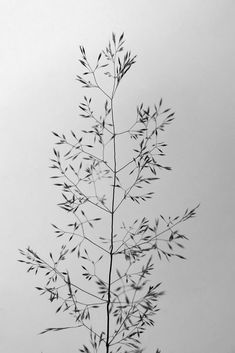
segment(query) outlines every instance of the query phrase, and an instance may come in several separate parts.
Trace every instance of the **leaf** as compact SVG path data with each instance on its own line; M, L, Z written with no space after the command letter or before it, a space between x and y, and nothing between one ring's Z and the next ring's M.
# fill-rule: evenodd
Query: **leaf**
M71 133L74 138L76 138L76 137L75 133L71 130Z
M186 260L186 258L184 256L177 254L174 255L178 257L181 259Z
M42 289L44 288L39 287L35 287L36 289L40 291L45 289ZM19 259L18 261L20 261Z
M119 278L121 278L121 275L118 269L116 269L116 272Z
M124 36L124 32L123 32L120 37L119 40L119 44L121 42Z
M61 309L63 305L61 305L61 306L57 308L56 313L58 313Z
M97 64L100 60L102 55L102 53L100 53L97 59Z
M42 334L52 331L59 331L72 328L74 327L61 327L57 328L48 328L38 334Z

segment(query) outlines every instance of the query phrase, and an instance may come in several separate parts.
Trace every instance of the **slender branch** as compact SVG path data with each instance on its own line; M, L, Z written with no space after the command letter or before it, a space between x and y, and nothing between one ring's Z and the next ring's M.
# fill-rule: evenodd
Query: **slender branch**
M95 246L99 248L103 251L109 254L109 251L104 248L98 244L91 240L91 239L84 235L79 234L75 232L73 232L61 230L62 231L67 234L69 234L77 236L82 238L86 240Z
M137 291L137 289L135 289L134 293L132 298L131 305L126 315L126 316L122 322L119 327L115 332L115 333L110 341L111 344L120 332L121 329L129 317L131 313L132 308L133 310L133 304L135 307L136 303L135 305L135 299ZM138 281L137 286L138 287L144 275L144 273L143 271Z
M106 212L110 213L110 210L101 206L98 204L90 200L91 199L87 197L82 191L68 176L62 169L61 167L61 172L65 177L77 190L81 195L85 197L86 201L97 207Z
M128 189L127 192L126 190L123 197L115 208L115 212L116 212L118 208L119 208L125 199L126 199L130 192L136 184L137 181L140 175L141 170L138 170L138 172L134 182L133 183Z
M138 246L144 245L145 244L149 244L151 241L156 239L161 235L172 230L168 227L164 229L164 230L153 236L146 241L144 241L138 244ZM119 251L123 245L122 243L114 253L115 255L118 254L123 254L123 251L125 250ZM172 225L171 228L173 228L179 224L183 222L183 218L181 218L181 219ZM128 247L128 250L130 250L136 247L136 245L135 245ZM159 239L157 240L161 241L164 239Z
M68 285L69 285L68 280L66 280L64 275L59 271L58 270L57 268L53 267L48 263L44 260L41 259L46 266L56 273L59 277L63 279L64 282ZM85 290L82 288L76 285L71 282L70 284L74 287L82 292L87 294L88 295L100 300L104 302L106 302L106 300L102 298L101 298L94 294Z
M110 245L110 261L108 277L108 295L106 313L107 317L106 336L106 353L109 353L109 348L110 344L109 340L110 332L110 315L111 293L112 274L113 260L113 249L114 227L114 223L115 201L116 181L117 167L116 144L116 134L115 129L114 112L113 101L115 89L116 82L116 78L114 78L113 89L111 100L111 112L113 131L113 151L114 173L113 178L112 195L111 218L111 222ZM114 69L114 76L115 74L115 56L113 61Z
M105 164L107 168L108 168L113 172L114 172L112 168L109 166L107 162L100 158L96 156L91 153L84 150L82 146L81 149L81 151L86 154L101 162Z
M93 86L99 89L105 96L111 100L112 98L111 96L104 91L104 88L103 90L99 84L98 84L94 71L91 71L92 74L95 82L96 86Z

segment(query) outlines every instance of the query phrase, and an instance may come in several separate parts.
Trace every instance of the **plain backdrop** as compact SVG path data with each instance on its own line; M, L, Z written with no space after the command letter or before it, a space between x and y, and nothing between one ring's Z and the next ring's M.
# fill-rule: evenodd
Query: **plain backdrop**
M156 319L156 326L148 330L143 340L147 353L154 352L158 346L164 353L235 353L235 310L234 223L234 113L235 109L234 90L234 19L235 2L231 0L88 0L84 1L78 0L0 0L0 155L1 235L0 258L0 352L5 353L52 353L77 352L83 341L83 335L77 331L69 331L41 336L37 334L47 327L63 326L67 319L64 315L55 315L55 308L44 297L40 297L34 287L39 284L35 275L26 274L25 268L17 262L19 248L31 247L47 253L57 245L49 224L60 217L61 212L56 206L59 196L49 179L50 173L48 167L54 140L50 130L67 133L72 129L79 131L81 124L78 113L78 106L84 94L75 77L81 70L78 61L80 43L86 47L89 57L94 59L107 43L113 31L120 35L124 30L126 37L126 47L138 55L136 64L124 80L117 105L120 112L120 122L125 124L140 102L152 105L162 97L164 104L176 111L176 120L164 135L168 144L166 162L174 171L162 174L157 189L157 199L144 212L153 216L162 213L166 215L181 214L186 208L201 203L197 217L188 223L183 230L191 236L184 254L188 261L157 262L155 274L156 281L162 281L166 294L159 303L161 310Z

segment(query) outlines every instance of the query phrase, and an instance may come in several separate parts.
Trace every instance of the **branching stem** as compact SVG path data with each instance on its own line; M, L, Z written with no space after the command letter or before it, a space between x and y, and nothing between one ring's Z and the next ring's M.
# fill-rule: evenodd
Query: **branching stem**
M111 101L111 112L113 131L113 154L114 172L113 176L112 195L111 218L110 244L110 260L108 278L108 296L106 312L107 317L106 336L106 353L109 353L110 341L109 343L110 331L110 315L111 293L112 274L113 258L113 252L114 228L114 224L115 202L116 180L117 169L117 165L116 144L116 133L115 129L114 112L113 101L115 90L116 83L116 79L114 77L113 89ZM113 61L114 71L114 76L115 74L115 56Z

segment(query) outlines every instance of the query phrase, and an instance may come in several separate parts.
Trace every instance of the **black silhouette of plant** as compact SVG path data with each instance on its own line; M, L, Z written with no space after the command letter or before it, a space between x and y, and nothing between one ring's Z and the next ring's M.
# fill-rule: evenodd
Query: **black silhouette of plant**
M151 109L142 103L137 107L135 120L129 129L118 132L115 120L114 103L117 90L125 75L135 62L136 57L130 51L124 52L124 33L118 38L112 33L112 39L104 50L99 54L94 68L89 62L84 47L80 45L81 57L80 62L86 71L76 78L84 88L92 88L100 92L104 99L104 109L101 115L96 114L93 109L92 99L85 96L79 107L81 112L80 116L88 120L90 124L88 128L77 133L72 130L69 136L53 132L56 138L58 148L54 148L51 168L56 173L51 177L57 181L54 185L60 188L62 195L60 206L72 220L66 227L52 225L57 237L64 240L58 257L50 252L48 260L44 259L29 247L25 251L19 250L25 260L18 260L29 265L28 271L43 271L46 280L44 285L36 287L41 295L48 295L50 301L60 303L56 311L66 311L73 317L74 326L45 329L42 333L82 327L88 330L90 337L90 347L84 344L80 349L81 353L99 352L114 353L119 352L138 353L142 352L140 337L147 327L154 325L154 316L158 310L158 301L163 292L160 288L161 283L149 284L149 277L154 267L152 255L156 253L159 259L176 257L185 259L177 250L183 248L182 242L188 238L177 230L177 226L193 217L198 206L179 216L166 218L161 215L152 221L145 217L138 219L121 221L118 212L125 204L135 203L139 205L153 197L154 192L148 190L149 185L159 179L159 171L172 169L161 162L166 144L160 140L161 136L165 129L174 119L174 113L162 107L162 100ZM128 160L128 150L123 156L123 138L130 139L133 156ZM108 81L106 89L99 81L99 74L104 74ZM74 264L70 272L67 268L67 261L71 257ZM83 279L78 275L82 272Z

